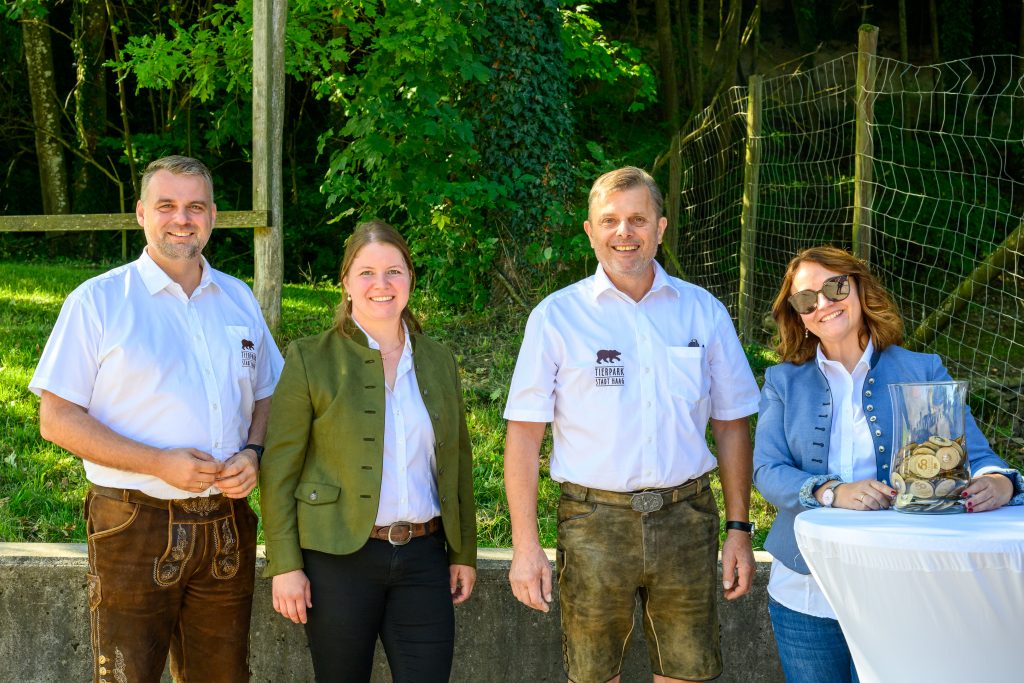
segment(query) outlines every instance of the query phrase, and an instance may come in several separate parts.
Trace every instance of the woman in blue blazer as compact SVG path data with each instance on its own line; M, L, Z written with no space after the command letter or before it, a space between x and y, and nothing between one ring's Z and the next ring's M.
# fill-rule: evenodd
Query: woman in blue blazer
M888 509L896 494L889 471L893 419L888 384L952 380L937 355L916 353L900 348L904 326L892 299L862 261L835 247L815 247L800 252L789 264L772 309L779 331L778 351L783 363L767 369L760 404L754 451L754 482L761 494L779 510L764 547L775 557L768 587L770 615L785 676L789 683L858 681L850 653L836 618L801 556L793 532L794 517L804 510L824 506L866 511ZM974 478L963 494L967 513L981 512L1024 501L1021 476L994 453L968 411L966 423L967 449Z

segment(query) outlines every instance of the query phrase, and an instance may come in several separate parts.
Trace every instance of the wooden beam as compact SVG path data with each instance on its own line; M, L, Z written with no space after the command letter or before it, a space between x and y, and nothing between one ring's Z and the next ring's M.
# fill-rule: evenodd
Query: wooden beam
M870 264L872 215L872 168L873 146L871 127L873 120L873 106L875 95L876 56L877 50L878 28L870 25L864 25L860 28L857 64L856 111L854 201L853 212L852 239L854 254Z
M751 75L749 79L743 202L741 217L741 235L739 261L740 273L738 298L740 337L743 342L748 344L754 341L755 300L753 290L756 256L759 185L759 173L761 158L763 79L760 75Z
M0 232L40 232L63 231L78 232L112 230L132 230L141 229L134 213L116 214L92 214L0 216ZM216 228L266 228L270 219L268 211L225 211L217 213Z
M261 306L266 321L272 333L278 331L281 315L281 294L283 283L283 161L282 150L284 107L284 51L288 0L255 0L253 8L253 208L270 212L270 221L254 232L254 293Z

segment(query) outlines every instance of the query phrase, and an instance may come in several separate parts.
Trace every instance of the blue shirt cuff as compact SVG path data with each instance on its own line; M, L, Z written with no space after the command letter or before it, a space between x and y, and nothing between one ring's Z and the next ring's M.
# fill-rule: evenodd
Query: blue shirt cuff
M802 506L806 508L818 508L823 507L814 496L814 491L820 486L826 482L831 481L841 481L840 476L833 474L824 474L810 477L805 482L801 488L799 494L799 500Z

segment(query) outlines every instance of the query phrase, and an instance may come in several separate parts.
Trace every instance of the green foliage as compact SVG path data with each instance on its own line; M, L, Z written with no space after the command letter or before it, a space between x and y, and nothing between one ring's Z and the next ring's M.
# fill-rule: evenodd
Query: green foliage
M561 33L566 64L577 83L598 82L611 86L623 93L621 99L630 113L642 111L657 101L657 79L652 69L643 62L640 49L628 43L608 38L599 22L589 14L593 8L587 5L579 5L574 7L561 9L563 24Z

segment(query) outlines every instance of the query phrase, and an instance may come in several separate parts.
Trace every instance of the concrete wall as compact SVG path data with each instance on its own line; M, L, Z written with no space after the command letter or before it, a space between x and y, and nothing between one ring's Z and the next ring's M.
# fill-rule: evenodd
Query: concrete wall
M90 641L85 588L86 552L84 544L0 544L0 683L45 683L89 680ZM551 614L542 614L522 606L512 595L507 582L510 550L480 550L477 587L470 601L456 608L457 630L453 682L565 682L562 664L557 599ZM770 555L758 553L758 571L752 592L735 602L720 602L725 670L719 683L783 683L766 607ZM254 682L313 681L303 628L280 617L272 610L269 580L257 579L252 623L250 664ZM626 683L651 680L641 629L637 629L622 679ZM374 683L391 681L379 645ZM264 565L261 548L258 570Z

